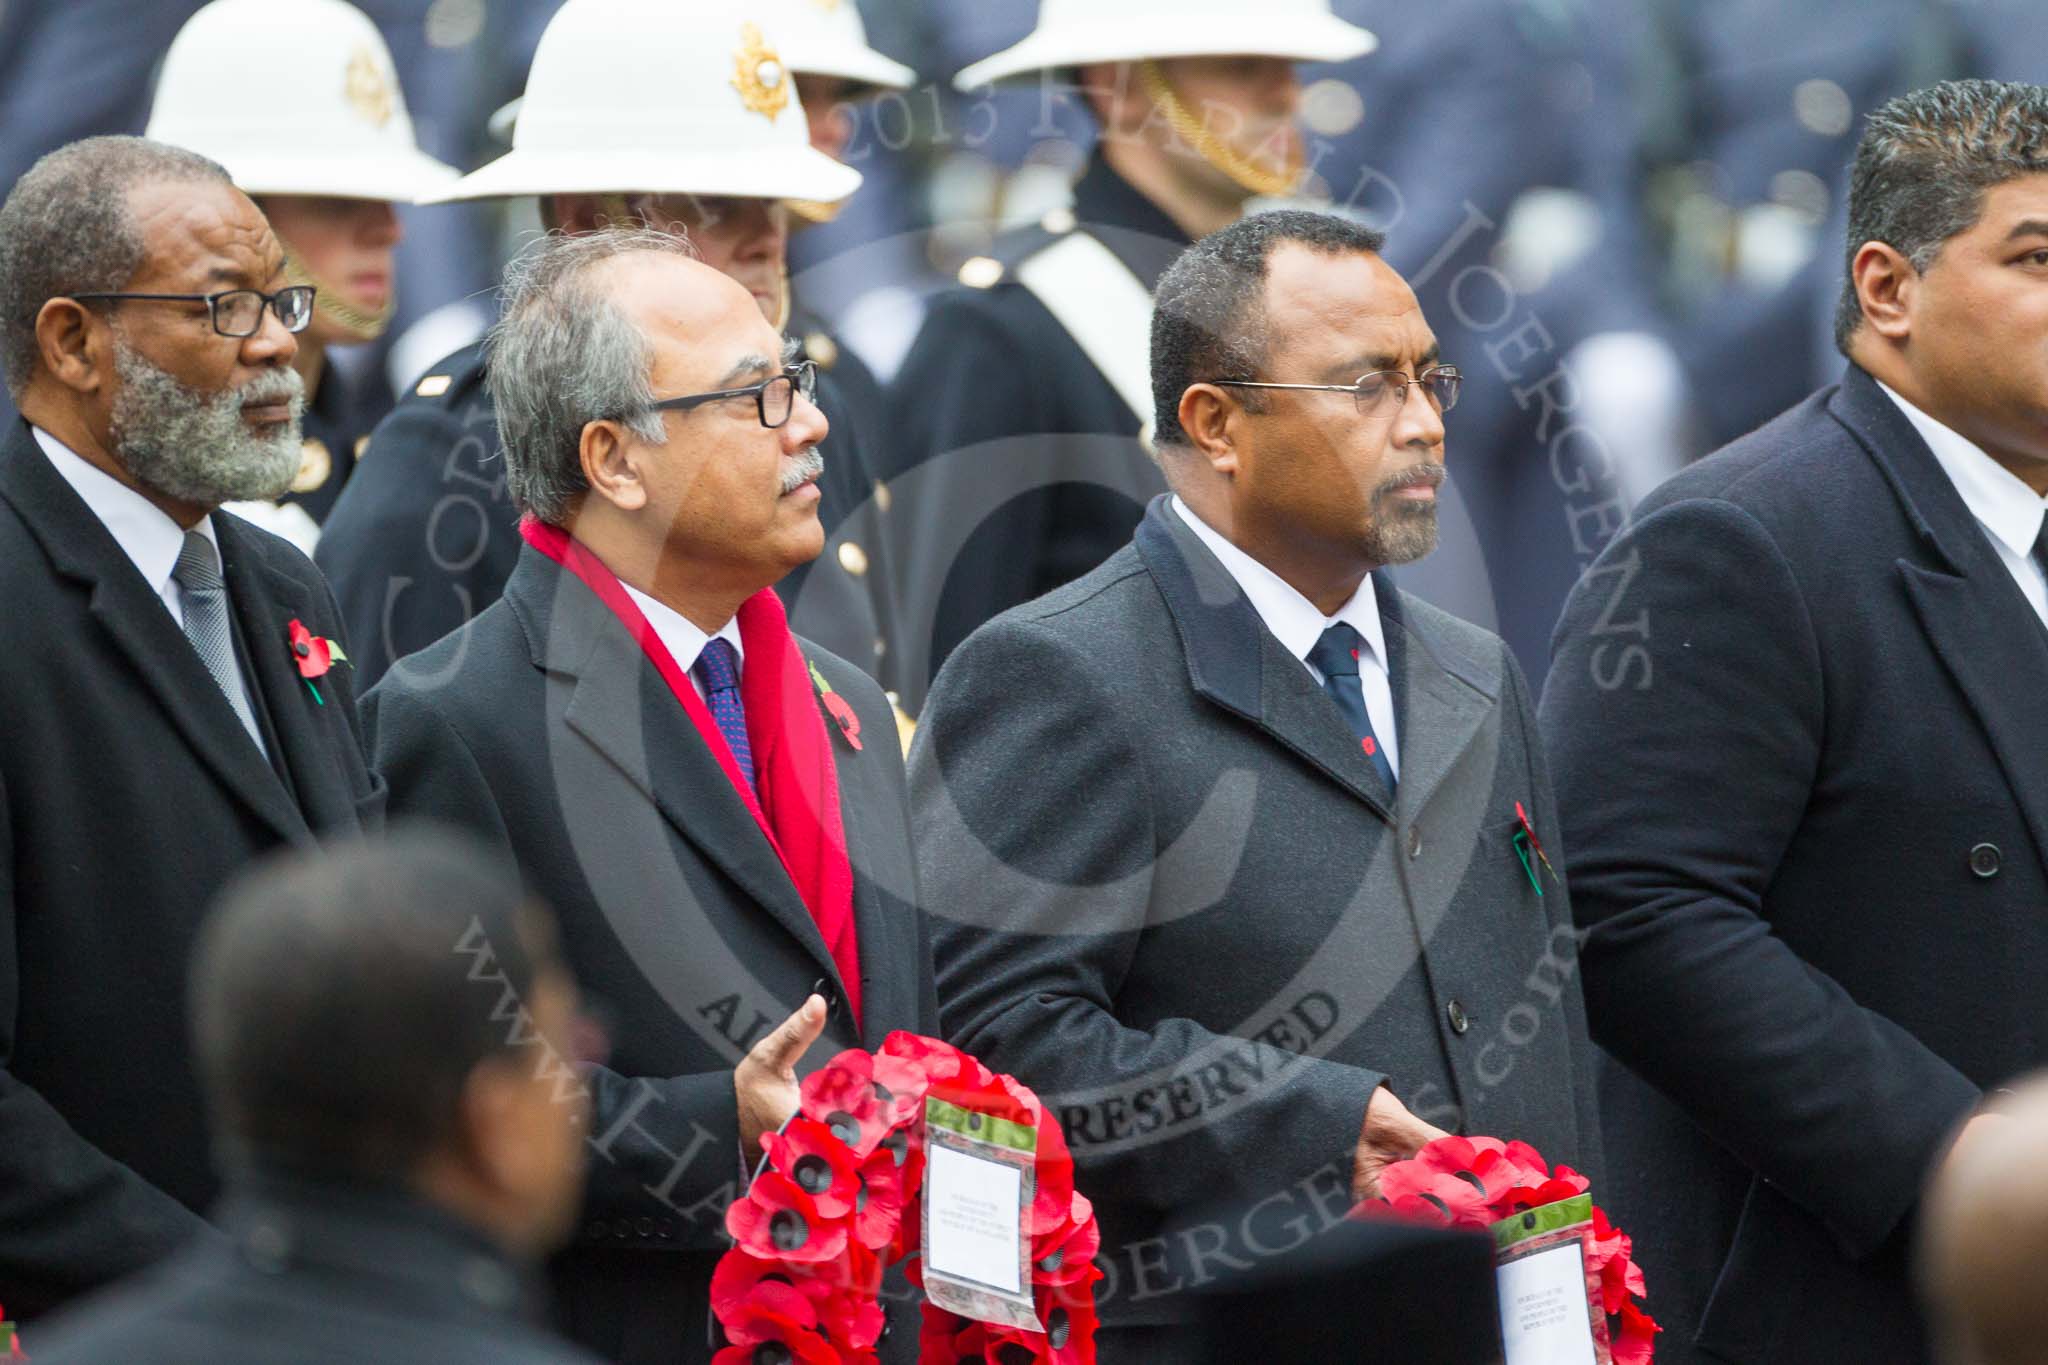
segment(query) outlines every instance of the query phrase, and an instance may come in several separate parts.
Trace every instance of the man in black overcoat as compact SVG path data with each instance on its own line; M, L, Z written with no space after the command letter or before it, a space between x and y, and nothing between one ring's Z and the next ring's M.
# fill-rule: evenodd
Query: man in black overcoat
M379 822L384 791L365 765L338 615L317 570L288 544L216 509L226 500L276 497L298 467L300 384L290 364L310 301L282 287L283 254L260 213L214 162L137 138L100 138L60 148L18 183L0 211L0 335L8 384L25 418L0 439L0 782L0 1276L9 1310L27 1318L159 1258L198 1232L216 1191L183 1025L185 957L201 911L233 871L266 849L352 835Z
M1924 1361L1927 1350L1906 1272L1922 1189L1984 1092L2048 1060L2048 1013L2038 979L2048 950L2048 597L2041 538L2048 493L2048 91L1970 80L1894 99L1871 116L1853 171L1838 340L1850 363L1841 381L1664 485L1581 583L1560 623L1541 716L1557 773L1593 1036L1621 1064L1602 1079L1614 1213L1631 1229L1662 1325L1660 1362Z
M645 228L553 237L512 275L489 363L511 490L528 512L525 547L501 598L473 622L387 675L363 702L372 751L393 790L393 810L469 828L503 848L560 915L566 956L615 1044L607 1064L592 1072L591 1176L583 1222L555 1268L558 1306L570 1334L612 1360L657 1365L708 1360L709 1277L726 1242L724 1214L768 1132L795 1108L795 1063L812 1068L848 1046L877 1047L892 1030L937 1030L928 941L917 910L901 752L887 698L858 668L788 631L771 585L824 544L815 488L827 423L806 392L809 377L743 286L696 260L683 240ZM916 1315L894 1304L891 1351L915 1353ZM851 894L819 882L836 838Z

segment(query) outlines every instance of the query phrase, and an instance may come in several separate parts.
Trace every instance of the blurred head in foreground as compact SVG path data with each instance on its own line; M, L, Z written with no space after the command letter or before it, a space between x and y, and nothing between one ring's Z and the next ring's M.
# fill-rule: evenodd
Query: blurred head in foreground
M475 1226L515 1256L532 1259L555 1247L572 1226L581 1187L587 1100L570 1058L577 1008L576 987L558 955L552 921L508 873L451 835L418 831L346 849L294 853L265 863L233 885L203 931L195 959L192 998L196 1053L228 1174L273 1170L315 1180L399 1186Z

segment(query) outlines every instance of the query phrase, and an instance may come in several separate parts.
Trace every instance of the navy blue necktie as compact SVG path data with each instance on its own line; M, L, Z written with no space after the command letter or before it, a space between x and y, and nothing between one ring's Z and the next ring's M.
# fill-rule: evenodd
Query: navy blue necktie
M1372 727L1362 691L1359 656L1363 643L1360 634L1350 625L1340 622L1327 628L1305 660L1323 675L1323 688L1360 741L1362 750L1391 792L1395 789L1396 779L1392 768Z
M693 670L703 684L711 713L750 788L755 787L755 774L739 687L737 651L728 640L714 638L705 645Z

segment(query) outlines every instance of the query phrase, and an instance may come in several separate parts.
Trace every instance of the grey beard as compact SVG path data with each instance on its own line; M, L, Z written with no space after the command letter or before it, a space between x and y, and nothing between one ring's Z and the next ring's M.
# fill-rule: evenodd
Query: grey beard
M1390 566L1412 563L1433 552L1438 542L1438 525L1437 508L1433 505L1412 506L1397 505L1390 509L1383 506L1376 518L1371 533L1372 545L1369 557L1377 563Z
M781 493L787 494L823 473L824 463L821 451L814 445L803 449L789 459L782 472Z
M211 507L234 500L273 500L288 490L302 462L300 423L305 404L303 380L290 367L271 371L245 384L209 395L186 385L121 341L116 341L116 366L120 384L111 411L111 434L116 453L138 483L178 501ZM268 435L258 435L241 416L245 403L289 401L291 418Z

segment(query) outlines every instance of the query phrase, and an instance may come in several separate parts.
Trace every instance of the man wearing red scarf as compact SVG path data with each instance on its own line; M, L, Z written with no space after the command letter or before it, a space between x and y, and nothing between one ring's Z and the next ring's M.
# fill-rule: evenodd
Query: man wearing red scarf
M489 369L512 494L525 513L525 547L503 598L454 635L396 667L363 703L366 728L397 813L458 824L498 841L561 916L567 956L611 1034L609 1061L592 1069L591 1179L582 1233L556 1266L558 1307L569 1334L617 1361L706 1361L708 1284L742 1166L796 1104L795 1074L847 1047L875 1048L891 1030L936 1031L929 945L917 909L901 759L887 699L857 668L792 635L772 584L823 549L816 485L829 423L810 400L812 377L741 286L699 262L682 238L638 228L546 239L507 273L504 317L489 341ZM915 1347L914 1321L893 1335Z

